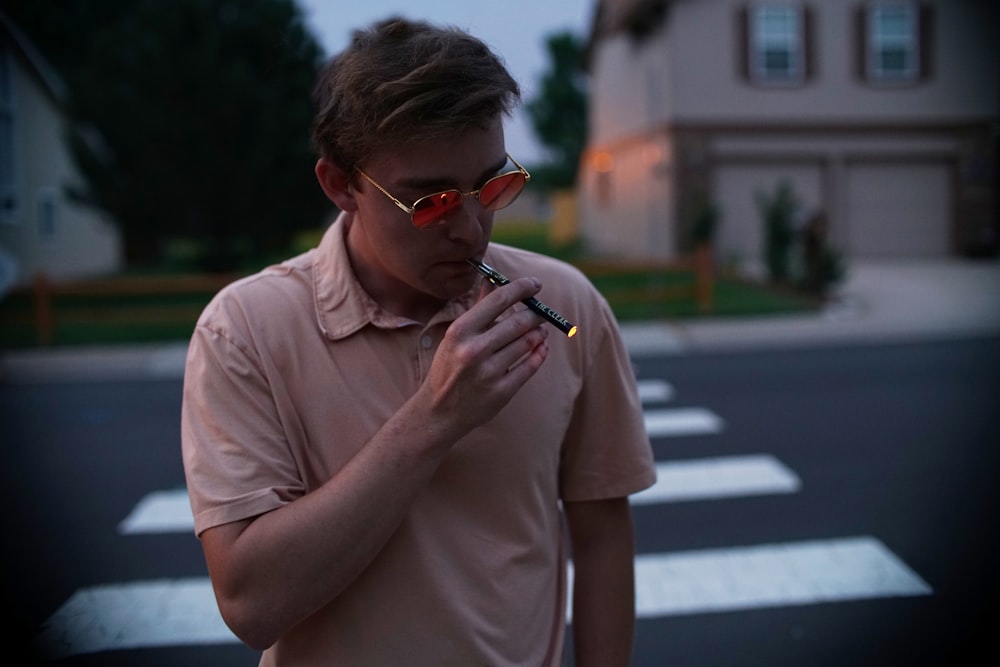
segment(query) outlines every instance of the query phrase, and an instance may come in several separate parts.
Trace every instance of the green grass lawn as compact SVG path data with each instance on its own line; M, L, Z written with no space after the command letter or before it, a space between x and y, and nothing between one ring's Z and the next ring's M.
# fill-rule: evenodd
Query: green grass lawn
M118 296L62 296L52 299L54 322L52 343L58 345L104 344L182 340L190 337L195 321L212 296L211 292L177 294L147 294L135 293ZM0 303L0 348L21 348L39 345L33 296L30 292L19 291L8 295ZM128 282L130 277L122 276L122 282Z
M600 271L588 271L589 258L584 248L577 244L555 247L549 242L547 226L536 223L511 221L497 223L494 229L494 241L543 253L580 265L595 286L608 300L619 321L650 319L678 319L788 314L816 310L816 301L802 295L764 285L722 275L715 276L712 309L705 313L685 288L694 285L694 271L679 269L632 268L623 265L616 270L609 270L606 262Z
M712 308L706 312L700 308L692 293L696 274L692 270L661 268L614 267L605 262L597 271L580 244L556 247L549 242L547 228L544 224L524 222L498 222L493 236L496 241L558 257L581 267L596 287L608 300L620 321L651 319L683 319L784 314L809 311L816 308L815 301L794 293L720 275L715 278ZM55 323L52 344L67 345L174 341L188 339L200 311L215 293L207 289L181 294L150 294L136 293L120 296L64 296L53 301ZM34 304L30 291L7 294L0 302L0 348L22 348L38 345L34 321ZM134 283L134 275L120 277L123 283Z

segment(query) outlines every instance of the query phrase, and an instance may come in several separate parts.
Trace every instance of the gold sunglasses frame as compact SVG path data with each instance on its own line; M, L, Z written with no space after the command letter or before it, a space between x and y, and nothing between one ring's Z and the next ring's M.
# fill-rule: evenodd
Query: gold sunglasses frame
M521 190L531 179L530 173L508 153L504 154L517 169L498 174L485 181L481 187L465 193L456 188L451 188L420 197L414 201L412 206L408 206L390 193L359 168L356 169L358 173L383 194L387 197L400 209L409 214L412 224L419 229L433 228L445 223L444 217L437 223L431 223L421 226L416 225L413 220L417 205L423 200L435 197L450 192L459 192L464 203L465 197L474 197L481 202L480 194L491 181L517 173L523 174L525 180ZM520 190L517 195L508 203L504 207L509 206L520 194ZM502 206L492 210L500 210Z

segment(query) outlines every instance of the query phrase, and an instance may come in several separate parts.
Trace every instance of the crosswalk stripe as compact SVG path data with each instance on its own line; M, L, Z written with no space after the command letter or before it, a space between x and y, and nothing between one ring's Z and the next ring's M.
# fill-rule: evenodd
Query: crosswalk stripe
M878 540L865 536L851 538L662 554L643 554L636 557L637 613L638 617L652 617L890 597L930 595L932 588Z
M796 493L801 487L801 481L795 473L769 454L741 456L720 457L656 463L657 479L653 486L632 496L629 501L638 505L658 503L701 500L757 495Z
M170 646L233 643L238 641L222 620L216 604L210 581L207 577L156 580L94 586L77 591L44 624L35 641L38 652L48 660L57 660L73 655L112 650Z
M636 612L638 619L882 598L921 596L933 594L930 586L877 539L867 536L848 538L693 551L638 555L635 560Z
M118 530L120 534L171 533L193 531L194 527L188 493L182 488L174 490L153 492L145 496L119 525Z
M648 436L652 438L659 437L673 437L697 435L707 435L720 433L724 427L724 421L717 415L706 408L675 408L674 409L644 410L644 422Z
M671 400L674 394L674 389L669 383L663 380L653 379L646 379L637 381L638 394L642 403L667 402Z
M657 481L653 486L631 497L631 502L638 505L770 494L793 493L800 489L801 482L797 475L771 455L745 455L656 463ZM119 525L119 532L125 535L192 532L194 528L187 491L183 489L152 492L144 497Z
M635 560L637 617L648 618L880 598L931 595L933 589L876 538L860 537L681 552L639 554ZM36 646L48 660L101 651L171 646L234 643L238 641L221 619L208 577L165 580L155 580L95 586L79 590L42 625Z
M186 532L194 530L188 496L185 489L151 492L140 501L132 511L118 526L119 534L141 534ZM720 433L723 429L723 420L711 411L703 408L675 408L644 411L644 423L649 437L673 437ZM642 380L637 383L641 400L645 403L670 401L674 392L672 385L662 380ZM679 480L677 476L704 475L704 471L689 467L686 475L681 466L658 468L659 477L675 489L694 489L699 483L692 479ZM750 485L749 477L758 477L765 486L763 464L757 463L758 470L737 471L728 479L735 479L741 472L745 479L739 483L743 487ZM665 483L658 483L640 502L662 502L652 499L662 494L666 501L675 500L664 488ZM729 495L747 495L735 488ZM722 467L714 472L727 472Z

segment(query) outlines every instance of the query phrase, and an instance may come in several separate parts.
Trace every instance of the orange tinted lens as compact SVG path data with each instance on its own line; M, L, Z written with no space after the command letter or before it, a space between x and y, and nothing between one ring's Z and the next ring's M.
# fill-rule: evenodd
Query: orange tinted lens
M440 223L451 212L462 205L463 194L456 190L449 190L421 198L413 204L413 212L412 216L413 224L417 227L425 227Z
M522 190L525 183L524 175L520 172L513 172L502 174L487 181L481 189L479 196L482 205L487 211L491 211L503 208L513 202Z

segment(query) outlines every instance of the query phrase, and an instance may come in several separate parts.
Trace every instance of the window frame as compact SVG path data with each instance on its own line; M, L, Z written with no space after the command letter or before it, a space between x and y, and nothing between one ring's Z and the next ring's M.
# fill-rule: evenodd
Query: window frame
M884 0L872 2L864 7L864 33L862 37L864 46L864 69L865 79L874 85L910 85L918 82L923 78L925 67L923 60L923 46L924 32L920 7L917 3L909 0ZM884 26L881 15L890 11L895 12L904 12L910 22L907 33L898 35L887 34L880 29ZM902 49L908 62L905 69L892 69L884 67L884 57L888 49Z
M750 81L756 84L771 86L801 86L808 78L808 38L806 8L802 5L789 2L756 2L748 5L745 24L746 55L747 61L746 73ZM762 33L767 12L791 13L792 30L783 35L777 32L769 36ZM769 68L766 62L768 49L775 49L775 45L784 47L789 61L788 66L781 72Z
M36 234L41 240L52 241L60 236L61 220L61 198L59 190L54 187L43 187L38 190L35 197L35 214Z
M16 74L14 70L14 59L10 50L0 43L0 148L0 162L0 224L9 225L16 225L21 223L21 205L17 170L18 132L16 125L18 121L15 97L14 80Z

